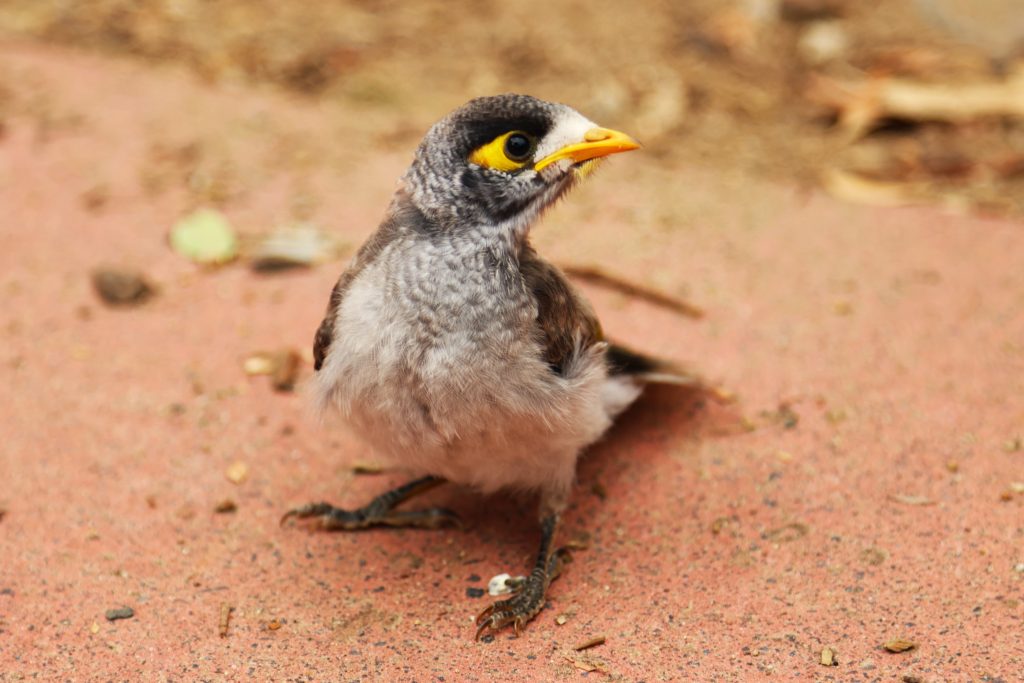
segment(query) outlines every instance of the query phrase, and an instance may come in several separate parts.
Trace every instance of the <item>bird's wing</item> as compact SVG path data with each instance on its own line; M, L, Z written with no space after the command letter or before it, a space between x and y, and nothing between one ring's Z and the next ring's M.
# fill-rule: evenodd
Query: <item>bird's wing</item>
M336 317L351 284L360 273L379 256L382 250L405 230L427 230L426 219L423 215L413 204L403 190L399 190L396 194L387 216L378 229L360 248L333 288L324 318L317 329L314 339L313 353L315 370L320 370L326 358L333 340Z
M520 269L527 287L534 295L538 308L537 322L544 347L544 358L559 375L565 371L574 354L604 340L599 321L588 303L572 286L558 268L538 256L530 247L520 255Z

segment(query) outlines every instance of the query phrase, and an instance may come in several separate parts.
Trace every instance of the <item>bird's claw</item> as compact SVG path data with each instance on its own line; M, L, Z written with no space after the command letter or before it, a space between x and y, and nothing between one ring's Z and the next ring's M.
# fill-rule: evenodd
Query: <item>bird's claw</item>
M514 589L514 594L508 599L495 602L482 611L477 617L475 622L478 627L475 638L477 641L487 631L497 631L508 625L513 625L517 637L521 634L523 627L543 609L549 578L544 574L535 572L521 581Z
M329 512L333 507L327 503L310 503L305 505L289 510L280 518L279 526L283 527L288 520L293 518L301 520L317 516L321 516Z
M426 528L435 529L447 526L462 528L461 519L452 511L442 508L433 508L409 511L391 509L381 505L372 503L366 507L351 511L338 508L328 503L321 502L308 504L290 510L283 515L280 521L281 526L290 519L319 519L320 527L326 530L360 530L378 526Z

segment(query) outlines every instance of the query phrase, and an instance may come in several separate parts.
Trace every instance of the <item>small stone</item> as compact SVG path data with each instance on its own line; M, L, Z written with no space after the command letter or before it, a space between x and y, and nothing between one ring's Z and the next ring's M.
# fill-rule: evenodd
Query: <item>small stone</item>
M229 481L235 484L241 484L247 478L249 471L248 465L240 461L236 461L229 466L225 472L225 475Z
M263 375L270 375L274 370L274 362L272 356L266 353L255 353L244 360L243 365L243 369L246 374L250 376Z
M142 274L134 270L128 269L108 267L102 267L93 271L91 276L93 288L104 303L113 306L128 306L142 304L155 294L155 289Z
M509 594L511 590L507 583L511 577L508 573L502 573L491 578L488 584L488 593L492 596L500 596Z
M105 613L105 618L109 621L114 621L124 619L129 619L134 616L134 612L132 608L128 607L123 607L107 610Z
M220 514L237 512L237 503L231 499L224 499L215 506L214 511Z
M471 587L466 587L466 593L467 597L472 598L479 598L485 596L485 591L483 588Z
M560 626L565 624L568 620L568 615L564 614L560 614L555 617L555 623Z
M279 353L275 359L275 366L271 376L271 383L274 389L280 392L287 392L292 391L297 383L302 363L302 356L295 349L289 349Z
M820 664L824 666L837 666L838 664L835 657L835 651L828 647L826 647L821 650L820 657Z

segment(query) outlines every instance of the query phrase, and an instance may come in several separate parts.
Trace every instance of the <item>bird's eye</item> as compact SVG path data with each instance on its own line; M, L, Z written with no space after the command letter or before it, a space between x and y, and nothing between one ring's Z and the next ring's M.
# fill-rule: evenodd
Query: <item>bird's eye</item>
M536 139L530 134L520 131L512 131L503 134L486 144L473 151L469 157L469 161L482 167L507 173L513 172L524 168L536 149Z
M534 145L532 139L525 134L519 132L515 132L506 137L504 149L505 154L509 159L517 162L521 162L527 160L534 150Z

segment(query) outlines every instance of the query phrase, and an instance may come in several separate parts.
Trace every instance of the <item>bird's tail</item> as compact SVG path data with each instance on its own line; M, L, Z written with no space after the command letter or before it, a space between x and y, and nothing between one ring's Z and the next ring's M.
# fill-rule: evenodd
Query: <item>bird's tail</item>
M613 377L619 376L632 378L644 383L661 384L695 388L703 386L701 378L670 362L643 354L614 343L610 343L608 348L606 357L609 368L609 375Z

